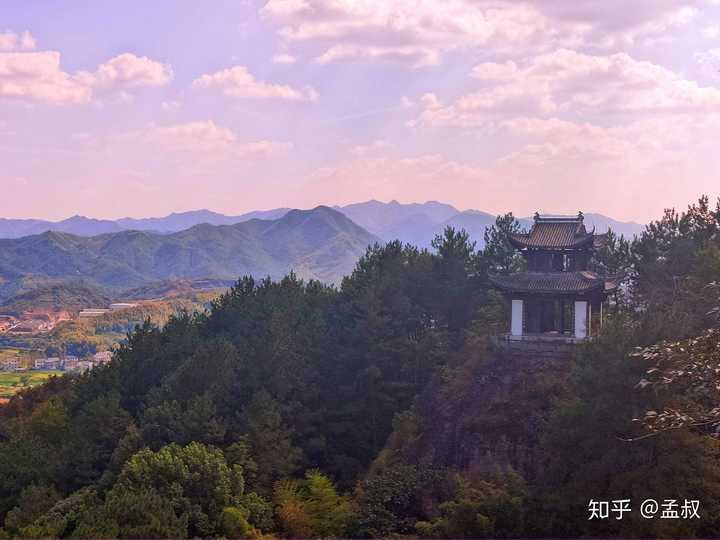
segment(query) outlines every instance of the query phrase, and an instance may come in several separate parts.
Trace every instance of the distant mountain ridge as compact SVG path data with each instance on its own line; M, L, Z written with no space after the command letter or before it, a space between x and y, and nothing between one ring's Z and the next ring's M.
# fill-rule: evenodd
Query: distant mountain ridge
M95 219L77 215L58 222L34 219L14 219L0 218L0 238L17 238L44 233L50 230L83 236L96 236L94 235L123 231L123 227L115 221Z
M144 230L168 233L181 231L202 223L213 225L231 225L254 219L262 219L269 220L281 218L291 209L287 207L263 211L255 211L235 216L229 216L207 210L201 210L178 213L174 213L161 218L143 218L139 219L129 218L123 218L116 221L119 227L129 230Z
M361 203L335 208L344 213L354 221L385 241L397 239L420 247L429 247L433 237L443 231L445 227L451 226L457 229L465 229L480 248L484 243L484 233L487 228L495 223L496 215L478 210L460 211L453 206L433 201L422 204L402 204L395 201L384 203L372 200L365 203ZM596 232L604 234L610 227L617 233L630 238L642 232L644 225L632 222L621 222L600 214L585 213L585 223L588 228L595 227ZM532 218L518 218L522 227L529 228L532 224Z
M387 203L371 200L366 202L332 207L384 241L396 239L423 247L428 247L433 236L449 226L466 229L473 239L482 244L484 229L495 222L495 215L477 210L461 211L450 205L436 201L404 204L394 200ZM43 233L51 230L82 236L93 236L127 230L148 231L166 234L179 232L201 224L218 225L232 225L256 219L271 220L282 218L291 208L277 208L230 216L207 210L200 210L171 214L165 217L135 218L124 218L113 221L76 216L57 222L33 219L0 219L0 238L16 238ZM638 234L644 229L644 225L632 222L621 222L598 213L585 213L585 220L588 227L596 226L596 232L605 232L609 227L619 234L629 237ZM531 218L520 218L521 224L528 227L531 223Z
M325 282L334 282L351 272L358 258L365 253L367 246L380 240L342 214L330 208L321 206L311 210L291 210L279 219L271 220L254 219L233 225L217 225L201 224L179 232L166 234L144 231L123 231L87 237L52 231L16 239L0 239L0 281L10 291L12 282L21 282L29 277L82 280L101 287L130 288L164 280L185 279L205 279L234 280L247 273L258 278L269 276L278 279L293 269L300 277L320 279Z
M173 213L161 218L123 218L116 220L100 220L77 215L57 222L35 219L16 219L0 218L0 238L16 238L44 233L50 231L60 232L83 236L95 236L101 234L131 230L149 231L163 233L178 232L203 223L214 225L230 225L254 219L278 219L288 212L290 208L279 208L265 211L255 211L235 216L228 216L207 210L200 210L177 213Z

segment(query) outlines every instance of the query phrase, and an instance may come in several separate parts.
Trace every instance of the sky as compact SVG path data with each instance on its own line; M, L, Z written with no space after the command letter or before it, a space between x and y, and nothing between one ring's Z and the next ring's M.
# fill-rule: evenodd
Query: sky
M126 0L119 2L40 0L3 0L0 10L0 217L60 219L77 214L100 218L141 217L205 208L228 214L278 207L308 208L320 204L344 204L371 199L416 202L439 200L464 208L527 216L537 211L551 213L600 212L622 220L645 221L659 217L665 207L685 208L702 194L720 196L720 0L206 0Z

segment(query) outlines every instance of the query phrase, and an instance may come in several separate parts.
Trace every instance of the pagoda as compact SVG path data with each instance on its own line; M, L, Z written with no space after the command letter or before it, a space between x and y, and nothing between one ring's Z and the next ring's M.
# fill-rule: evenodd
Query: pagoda
M511 306L510 333L506 336L510 340L544 340L549 339L570 342L585 340L595 332L602 323L604 302L609 294L617 289L616 279L601 276L589 269L594 250L601 245L606 236L586 231L582 211L576 216L555 216L535 214L533 226L529 232L511 235L509 240L514 247L520 251L527 263L527 271L506 275L491 276L491 283L509 299Z

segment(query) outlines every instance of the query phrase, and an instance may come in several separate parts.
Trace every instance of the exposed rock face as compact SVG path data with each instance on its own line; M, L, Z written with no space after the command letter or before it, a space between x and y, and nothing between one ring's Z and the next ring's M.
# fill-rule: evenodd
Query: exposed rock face
M518 348L494 348L487 357L442 385L430 390L419 406L420 424L418 437L405 448L405 455L410 461L479 474L493 473L499 468L511 467L526 477L532 469L534 450L539 439L543 414L549 409L554 399L560 396L569 371L573 346L556 348L525 345Z

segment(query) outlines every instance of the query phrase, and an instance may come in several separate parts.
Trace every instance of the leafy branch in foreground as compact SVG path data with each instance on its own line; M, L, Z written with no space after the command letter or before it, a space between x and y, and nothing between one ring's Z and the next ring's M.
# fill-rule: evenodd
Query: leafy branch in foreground
M666 341L647 347L638 349L631 356L652 364L638 384L638 389L650 388L660 395L668 395L671 402L659 410L648 410L642 419L635 419L646 428L648 436L671 430L690 428L701 430L720 439L720 328L709 328L699 336L684 340L670 342ZM705 288L710 291L716 292L720 291L720 285L714 281ZM707 314L717 317L720 313L720 307L715 307Z

